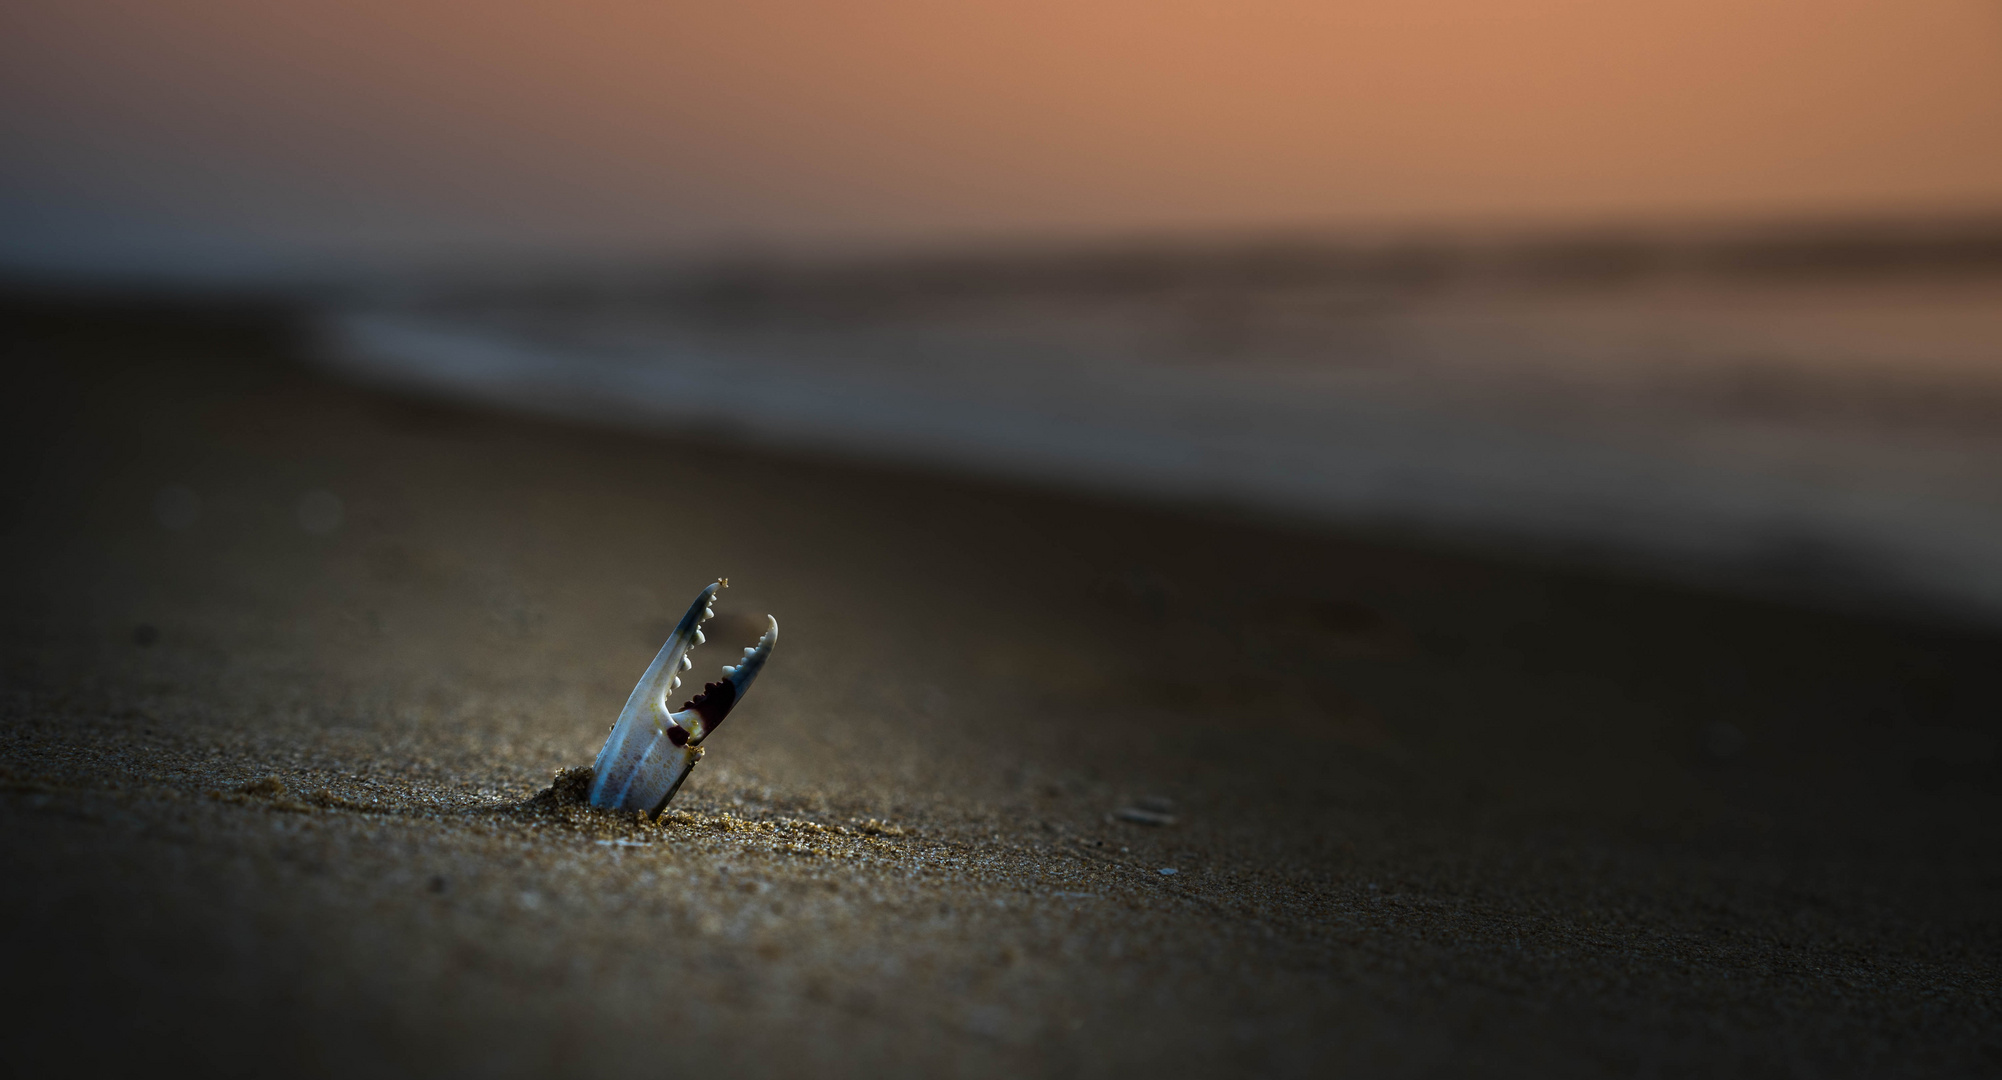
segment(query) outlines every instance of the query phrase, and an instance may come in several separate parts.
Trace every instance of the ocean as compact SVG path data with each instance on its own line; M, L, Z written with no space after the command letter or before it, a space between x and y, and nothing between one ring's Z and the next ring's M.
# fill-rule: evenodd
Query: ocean
M1338 243L1301 240L837 258L716 260L649 267L438 274L350 290L321 306L319 357L344 376L403 391L692 437L996 477L1111 495L1417 535L1439 543L1511 549L1786 594L2002 618L2002 229L1956 225L1925 230L1836 230Z

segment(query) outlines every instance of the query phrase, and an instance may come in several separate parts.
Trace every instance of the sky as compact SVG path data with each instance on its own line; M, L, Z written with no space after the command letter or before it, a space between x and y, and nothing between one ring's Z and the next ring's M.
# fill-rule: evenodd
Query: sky
M12 0L0 14L0 266L189 274L449 258L601 258L727 250L889 246L1149 235L1971 212L2002 210L2002 4L1981 0L1682 0L1674 4L1575 0L1230 0L848 0L842 3L529 0Z

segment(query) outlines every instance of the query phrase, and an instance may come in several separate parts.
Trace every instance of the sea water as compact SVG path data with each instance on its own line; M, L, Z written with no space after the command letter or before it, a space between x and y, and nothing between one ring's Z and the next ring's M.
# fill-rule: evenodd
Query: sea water
M970 277L933 265L802 272L737 268L599 275L585 284L462 282L349 298L324 310L325 360L348 375L383 385L598 422L1182 503L1420 533L1449 542L1500 544L1823 596L1904 600L2002 616L2002 273L1974 270L1591 275L1316 273L1052 274L1049 262L1010 276L1003 259Z

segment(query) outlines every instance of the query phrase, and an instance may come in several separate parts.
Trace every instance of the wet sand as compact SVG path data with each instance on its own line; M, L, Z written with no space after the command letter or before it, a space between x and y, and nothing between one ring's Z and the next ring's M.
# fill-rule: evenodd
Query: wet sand
M263 1073L997 1075L1635 1075L1972 1076L2002 1073L2002 633L1822 611L1399 540L1078 498L927 474L536 422L375 395L330 383L303 367L283 313L13 301L5 309L7 482L0 615L0 823L8 1062L17 1072L184 1067ZM587 765L635 679L697 589L731 578L693 675L709 675L773 613L784 628L773 661L659 824L596 813L546 791L556 770ZM314 515L300 500L321 490L341 500L338 526ZM155 506L169 485L195 493L188 507Z

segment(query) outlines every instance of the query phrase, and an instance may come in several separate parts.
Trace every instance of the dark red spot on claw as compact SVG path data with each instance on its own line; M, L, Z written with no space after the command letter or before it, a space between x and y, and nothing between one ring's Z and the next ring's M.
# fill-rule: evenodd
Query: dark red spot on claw
M689 736L688 732L678 725L670 724L667 728L667 736L670 742L677 747L683 746L688 742Z
M712 731L729 714L737 699L738 693L735 684L727 678L720 681L705 684L703 693L697 695L683 706L683 710L692 709L702 718L704 732Z

